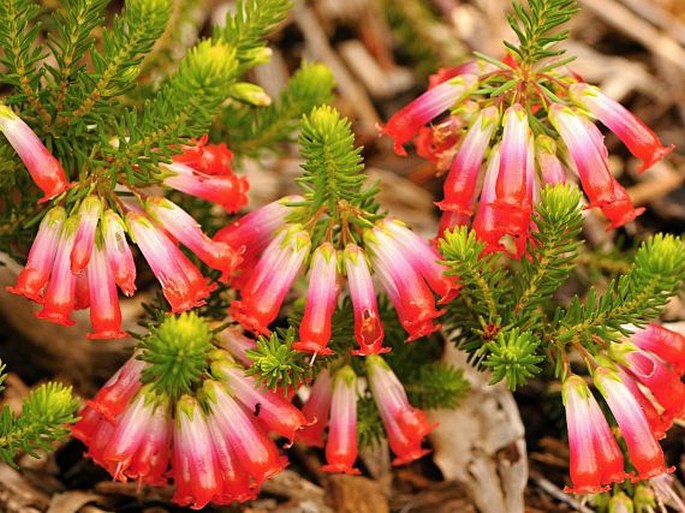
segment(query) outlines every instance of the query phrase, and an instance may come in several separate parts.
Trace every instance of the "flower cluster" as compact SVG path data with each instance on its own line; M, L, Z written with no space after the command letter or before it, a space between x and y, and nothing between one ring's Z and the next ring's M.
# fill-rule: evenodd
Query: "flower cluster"
M412 341L433 332L440 327L434 321L444 312L436 309L435 293L439 296L438 305L447 302L459 292L455 277L445 277L445 267L438 262L439 255L428 243L397 220L383 219L363 230L361 245L351 241L338 248L331 242L325 241L313 249L309 231L302 224L290 221L292 216L297 216L301 197L290 196L256 210L216 233L214 240L228 245L237 251L244 246L243 262L238 269L238 276L231 283L240 293L240 298L231 304L230 313L242 326L255 333L268 334L270 324L277 316L289 290L309 259L309 283L304 314L299 329L299 340L292 345L294 349L322 355L330 355L331 323L345 277L354 312L355 337L360 348L354 354L369 355L388 351L383 346L384 331L379 314L372 273L378 278L394 305L402 325Z
M65 325L72 325L71 313L75 309L90 308L92 331L87 337L95 339L125 337L126 333L121 330L121 315L116 287L129 297L135 292L136 269L126 234L136 243L160 283L173 312L181 312L202 304L213 288L197 267L177 246L183 244L208 266L221 272L223 281L228 279L240 261L242 246L235 249L208 237L191 215L173 202L159 196L145 196L139 191L131 190L137 199L114 197L116 203L110 207L102 194L88 194L69 205L69 214L64 206L55 206L45 214L23 270L14 286L7 289L42 304L43 308L36 317ZM186 193L219 203L228 211L235 212L246 204L246 180L231 173L231 155L225 145L207 145L204 137L196 146L188 147L175 159L179 162L161 166L166 170L164 184ZM64 170L25 123L3 105L0 114L0 128L23 160L33 177L46 194L44 200L55 198L68 187Z
M307 417L317 421L296 434L297 439L311 446L324 447L323 435L327 424L329 429L325 445L326 465L321 468L325 471L358 474L359 470L354 467L357 456L357 409L358 381L354 371L350 366L345 366L332 373L328 369L320 372L311 389L309 397L302 410ZM379 355L369 355L365 360L368 384L384 425L389 445L395 456L394 465L406 464L428 453L421 445L427 434L435 428L435 424L430 424L424 413L410 404L403 386L384 360Z
M572 375L563 382L563 392L570 448L570 474L573 487L566 490L575 493L596 493L610 489L610 485L629 478L634 482L651 478L670 471L665 465L663 452L657 440L663 438L675 419L685 414L685 385L681 380L685 358L685 337L655 324L632 335L630 342L612 344L608 353L593 372L595 385L605 400L615 420L628 453L631 471L627 472L623 454L599 405L582 378Z
M642 163L641 172L672 151L673 146L664 147L655 134L629 111L596 88L585 83L575 74L520 64L510 56L497 66L481 60L470 62L456 68L441 71L432 77L430 89L394 115L382 129L383 133L393 138L397 154L406 154L402 145L415 138L418 153L449 171L444 184L444 199L436 204L443 212L440 231L470 224L492 252L507 248L502 237L512 238L515 246L514 255L519 257L524 253L531 228L531 214L540 184L565 182L565 167L574 170L589 200L588 208L599 207L615 229L633 220L645 209L634 207L626 191L611 174L602 135L591 119L596 118L616 134ZM476 210L480 169L487 158L487 170L480 189L480 203ZM448 117L437 119L448 111Z
M261 483L282 470L288 463L269 436L270 432L292 440L296 432L308 424L304 415L279 394L263 390L227 352L219 349L211 353L208 376L195 393L186 393L175 399L141 382L149 365L139 359L141 354L134 355L87 404L81 414L81 419L72 429L73 435L88 447L88 456L105 469L118 481L136 480L142 484L162 485L173 479L175 487L174 501L180 505L200 509L210 502L223 504L255 498Z

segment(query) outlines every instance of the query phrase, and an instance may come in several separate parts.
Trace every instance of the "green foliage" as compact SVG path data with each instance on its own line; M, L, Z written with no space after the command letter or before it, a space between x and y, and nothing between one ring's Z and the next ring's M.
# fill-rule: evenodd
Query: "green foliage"
M225 110L221 117L222 126L214 132L218 137L226 139L232 151L237 155L255 157L272 148L277 143L292 142L292 135L299 124L300 118L315 107L330 101L335 83L331 71L325 65L316 63L303 63L302 67L293 75L277 101L265 108L255 108L239 105L231 106Z
M517 58L522 64L533 64L543 59L558 56L564 53L563 49L554 48L556 44L568 37L568 30L555 30L567 22L578 12L577 0L528 0L528 6L527 10L520 2L513 1L514 14L508 15L508 23L519 38L519 46L505 41L505 45Z
M368 392L357 399L357 441L360 449L377 446L385 437L385 431L379 411L371 394Z
M423 409L450 408L456 408L459 402L470 389L470 383L463 375L463 371L445 362L432 361L420 365L412 372L406 375L403 381L410 402L413 406Z
M240 74L252 67L265 61L271 53L266 48L265 37L277 27L286 17L291 5L290 0L238 0L235 5L234 12L227 15L225 27L215 29L214 38L226 42L237 50Z
M213 335L205 321L194 313L184 313L178 316L169 316L158 326L150 331L147 337L143 339L139 345L141 352L140 359L150 364L142 373L142 382L151 384L154 391L172 398L177 398L183 394L191 392L205 374L209 355L214 348L212 341Z
M315 368L309 362L310 357L303 353L291 349L295 338L295 332L292 327L287 330L282 330L278 333L274 332L268 338L260 335L255 349L247 351L247 355L253 361L252 365L247 371L247 375L253 375L265 388L275 390L280 387L286 392L290 389L296 389L313 377Z
M14 414L8 406L4 406L0 414L0 456L6 463L14 466L13 458L18 451L23 451L35 457L38 450L49 450L53 443L66 437L70 433L67 425L76 421L76 412L79 407L79 401L73 397L71 388L55 382L51 382L40 386L28 394L22 403L22 411L21 415Z
M597 343L598 339L606 342L618 339L621 334L630 334L623 325L630 323L640 326L657 317L670 298L677 294L680 289L685 272L685 249L681 239L668 235L658 234L651 237L641 245L628 272L612 280L605 294L599 295L594 288L590 290L584 303L576 295L567 311L559 308L556 314L557 330L552 336L561 343L578 342L591 346Z
M545 360L544 356L536 354L540 343L530 332L521 333L516 329L506 332L500 332L496 339L486 344L488 354L482 365L492 370L491 385L506 378L507 386L512 390L523 384L530 378L538 374L542 369L537 365Z

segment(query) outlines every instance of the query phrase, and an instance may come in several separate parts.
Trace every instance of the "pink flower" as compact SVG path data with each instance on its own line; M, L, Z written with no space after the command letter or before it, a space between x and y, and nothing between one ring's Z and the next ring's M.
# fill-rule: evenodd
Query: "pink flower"
M313 252L305 311L299 327L299 334L300 340L293 343L292 348L299 351L304 351L324 355L330 355L334 353L326 346L331 338L332 326L332 317L335 310L340 289L340 282L337 270L337 262L336 251L333 245L329 243L324 243Z
M460 287L457 277L444 274L449 269L439 262L443 257L424 239L409 229L402 223L396 220L390 220L386 219L379 224L402 248L405 256L433 291L440 297L438 304L446 304L457 296Z
M172 475L176 489L172 500L182 506L189 506L193 509L201 509L211 501L222 489L221 474L206 418L199 403L193 398L186 395L177 401L173 441Z
M535 140L535 156L542 175L542 183L551 185L562 184L566 182L566 175L562 164L557 156L557 149L556 144L552 138L543 134L539 134Z
M649 397L645 393L631 373L621 366L618 366L617 370L618 376L634 397L643 411L647 420L651 430L657 440L662 439L666 437L666 432L670 427L671 421L663 417L657 410L655 402Z
M107 382L100 390L92 400L87 403L88 407L96 411L112 424L120 414L130 403L133 397L137 394L141 387L140 379L142 371L147 364L137 358L137 354L134 354Z
M330 411L329 432L325 450L327 464L321 467L323 471L336 473L340 472L350 474L360 474L360 471L353 466L358 454L357 439L357 404L356 375L350 366L346 366L337 371L333 379L332 399Z
M499 112L497 107L491 106L481 111L469 129L467 134L463 140L450 169L448 176L444 183L444 200L436 204L442 211L452 211L471 216L474 208L478 175L485 153L492 137L496 131L499 119Z
M243 334L242 329L238 326L233 326L224 330L217 335L220 342L220 346L230 353L234 358L247 367L252 366L252 361L247 354L247 351L254 350L257 346L255 340L250 338Z
M213 288L209 286L197 268L161 230L153 225L150 219L140 212L130 212L125 216L130 232L153 272L161 284L164 295L175 313L188 310L205 303L205 299Z
M570 85L569 92L570 99L597 118L621 139L635 157L643 161L640 172L644 171L663 158L674 149L674 145L664 147L655 133L633 114L619 103L609 97L599 89L584 83Z
M62 239L62 234L66 219L66 211L61 207L57 207L48 211L41 222L39 229L28 256L26 265L18 275L17 282L14 287L10 286L6 287L9 292L24 296L36 302L42 302L42 293L49 280L56 253Z
M219 382L212 380L206 380L203 389L208 399L208 404L210 413L209 422L215 426L214 432L222 434L227 445L233 449L240 464L251 477L257 485L283 470L287 464L287 459L279 456L277 447L274 443L255 423L253 413L240 406Z
M101 224L101 232L103 237L108 261L114 275L115 282L126 296L132 296L136 289L135 281L136 277L136 269L131 250L126 240L126 236L125 225L119 216L112 210L106 210L103 216Z
M620 380L616 374L608 369L599 367L596 371L594 377L595 384L606 400L613 415L617 422L628 450L631 462L639 474L632 481L637 481L647 479L669 471L665 466L664 457L662 450L650 429L649 424L638 402L628 389Z
M168 413L168 400L153 393L142 391L135 398L117 420L115 429L108 438L108 443L101 455L107 469L113 469L112 474L115 479L126 482L126 478L137 479L141 483L153 485L164 485L168 481L165 475L169 460L171 436L171 424Z
M478 80L476 75L464 74L442 83L427 91L391 117L387 124L381 129L381 133L388 135L394 140L394 151L399 155L406 155L406 152L402 146L413 138L423 126L442 113L463 100L474 91L477 86Z
M229 213L234 213L247 206L248 200L246 195L249 185L245 178L234 175L211 175L200 172L184 164L176 163L159 165L171 174L163 180L163 184L187 194L219 204Z
M378 309L375 290L366 260L366 255L360 247L354 244L348 244L344 251L344 261L348 285L354 313L355 339L361 348L352 354L361 355L376 354L390 351L390 348L383 348L384 332Z
M595 207L600 207L605 216L611 221L611 227L615 228L623 225L633 220L643 212L644 208L634 209L630 198L625 190L615 179L610 172L607 161L607 150L603 143L603 137L596 127L571 109L554 103L548 111L550 120L561 136L569 151L576 168L584 190L591 202L588 208Z
M598 404L583 379L577 376L571 376L564 381L562 392L566 415L570 453L569 470L573 488L565 488L565 492L580 494L596 493L611 489L608 485L623 481L626 477L622 453Z
M90 307L90 292L89 281L87 272L83 272L76 276L76 281L74 303L74 310L82 310Z
M328 369L323 369L317 376L312 387L308 398L301 410L310 423L300 431L296 433L296 440L301 441L310 446L317 447L324 447L323 434L326 427L330 411L332 398L332 379Z
M71 327L75 323L70 317L75 305L75 296L76 276L70 271L70 255L73 248L77 229L79 221L77 217L71 217L66 220L62 233L62 237L57 249L49 282L43 300L43 309L36 314L37 318Z
M70 187L64 170L60 163L47 149L29 126L8 107L0 104L0 129L23 162L36 185L42 190L45 195L39 202L45 202L59 195Z
M80 206L78 215L80 220L73 249L71 255L71 272L76 275L80 274L86 267L91 256L95 239L96 228L103 209L102 202L97 196L88 196L82 202Z
M201 227L194 218L176 204L164 198L158 197L149 197L145 204L146 209L153 219L170 234L194 253L207 265L222 272L222 280L227 280L241 261L240 253L234 250L228 245L211 239L203 232Z
M390 447L396 456L393 465L399 465L407 463L419 458L430 452L421 448L421 443L427 434L435 428L437 424L430 424L422 411L415 408L410 404L403 386L397 377L382 358L377 355L372 355L366 358L366 368L370 387L384 425Z
M504 246L499 242L502 237L502 233L495 208L496 190L495 186L499 172L500 162L500 156L499 145L491 151L484 179L478 208L472 227L478 238L486 244L485 252L496 252L502 250Z
M655 324L651 324L645 329L639 330L630 337L632 342L639 348L652 353L659 357L673 366L676 372L682 374L685 370L685 336L676 332Z
M380 226L376 226L371 230L367 230L364 235L365 244L370 253L374 270L396 309L400 322L409 335L408 342L420 338L436 331L441 326L433 324L433 320L445 313L435 309L435 300L431 291L422 277L406 258L404 249Z
M308 232L304 231L300 225L291 225L276 236L267 248L241 290L241 298L232 302L230 312L234 319L247 329L256 333L269 334L268 326L277 316L287 293L290 289L300 270L310 250L311 243Z
M86 406L80 414L81 419L71 427L72 436L78 439L85 444L88 449L87 454L95 463L104 468L113 476L116 470L116 466L104 460L103 457L104 451L108 448L111 438L115 431L117 424L106 419L95 410Z
M249 411L270 430L286 438L290 441L294 440L295 433L309 423L304 414L288 401L285 397L269 390L263 389L251 376L247 376L242 368L225 361L217 361L212 364L212 371L214 376L224 383L231 395L235 397Z
M102 247L95 247L90 258L87 274L90 296L90 317L93 332L85 336L90 339L115 339L127 337L127 333L121 330L122 317L119 302L115 281L104 251Z

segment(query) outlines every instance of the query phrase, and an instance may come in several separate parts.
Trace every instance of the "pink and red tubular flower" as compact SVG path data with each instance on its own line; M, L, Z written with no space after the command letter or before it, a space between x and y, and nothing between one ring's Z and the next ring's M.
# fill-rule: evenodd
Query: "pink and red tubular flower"
M500 163L500 147L496 146L491 152L484 178L478 209L472 227L478 237L486 246L484 251L487 253L497 252L503 250L504 248L500 241L503 235L501 230L495 205L496 193L495 187L499 171Z
M88 401L87 408L95 411L111 423L114 423L117 418L130 403L132 399L138 392L141 388L141 374L146 365L143 361L137 359L137 355L134 354L108 381L100 390L92 400Z
M204 304L206 298L212 289L199 271L171 240L141 212L132 211L126 214L126 220L129 230L162 287L163 293L175 313L185 311Z
M36 302L42 302L43 291L49 280L57 250L62 240L62 234L67 217L64 208L56 207L47 212L40 224L39 230L31 248L25 266L19 274L15 285L5 287L9 292L23 296Z
M421 444L426 435L434 429L438 424L431 424L422 411L414 407L409 403L406 392L400 381L387 364L380 356L372 355L366 358L366 367L370 388L385 428L389 445L396 457L392 465L401 465L416 460L431 451L422 449Z
M630 338L633 343L642 350L651 352L672 366L676 372L682 374L685 370L685 336L679 333L655 324L651 324L646 328L635 332Z
M354 244L347 244L343 256L349 291L353 307L355 338L361 349L351 352L355 355L368 355L389 352L390 348L383 347L384 332L378 309L376 294L364 251L358 246Z
M287 464L287 459L280 456L276 445L256 423L254 417L253 412L249 412L236 401L219 381L205 380L203 390L210 410L209 422L214 433L221 433L226 443L236 454L239 464L251 478L256 486L284 469Z
M381 129L381 133L390 136L394 141L394 151L399 155L406 155L403 145L411 140L423 126L442 113L463 100L477 87L478 80L476 75L464 74L442 83L427 91L391 117L387 124Z
M455 157L444 185L444 199L436 204L441 210L456 212L470 217L474 208L478 175L484 156L497 127L499 119L499 109L493 106L486 108L480 112L465 136Z
M330 355L334 353L326 346L331 338L332 326L332 317L335 310L340 289L340 282L337 268L338 266L336 251L333 245L329 243L324 243L314 251L310 270L309 285L304 314L299 327L299 340L292 344L292 349L323 355Z
M218 463L206 417L198 401L190 396L184 396L179 399L176 407L175 424L173 432L173 452L171 473L175 486L175 493L172 500L182 506L189 506L193 509L201 509L214 499L222 490L221 472Z
M207 265L222 272L221 280L226 281L231 275L239 264L241 260L240 254L225 243L212 240L203 232L201 227L194 218L176 204L164 198L158 197L149 197L145 204L146 211L172 236L198 256Z
M346 366L336 372L333 378L332 395L330 410L329 432L325 450L327 464L321 467L322 471L334 473L361 474L359 470L353 467L358 455L357 438L357 404L356 375L350 366Z
M245 375L245 371L240 367L226 361L216 361L212 366L212 372L227 388L230 393L250 412L256 412L255 417L267 428L292 442L295 437L295 433L310 423L302 413L284 397L272 391L263 389L252 377Z
M116 421L115 428L109 437L108 442L101 455L105 468L111 472L114 479L126 482L127 478L138 480L141 484L162 485L167 484L166 471L168 466L171 441L171 424L168 400L144 389L134 399ZM103 418L102 422L110 422Z
M252 366L252 361L247 354L247 351L255 349L257 345L255 340L246 336L239 326L233 326L224 330L218 334L219 345L238 361L247 367Z
M644 208L635 209L630 198L625 190L610 173L607 161L607 151L603 141L603 137L597 128L590 122L571 109L554 103L548 111L550 121L561 136L575 165L584 190L591 202L588 208L599 207L607 218L611 221L611 228L617 228L633 220L643 212Z
M290 225L279 233L265 250L261 258L241 289L241 298L232 302L229 313L246 329L253 332L268 335L270 332L267 326L276 318L287 293L290 289L310 251L311 243L309 235L300 225Z
M245 207L248 202L246 193L249 188L249 184L245 178L234 175L211 175L200 172L184 164L174 163L159 165L171 174L163 180L163 184L182 192L220 205L229 213L234 213Z
M183 146L183 153L174 156L172 160L186 165L203 173L210 175L228 175L232 174L232 168L233 154L228 148L225 143L215 144L207 144L209 135L205 134L192 146Z
M429 287L440 297L438 304L445 304L456 297L460 288L457 277L445 275L447 268L438 261L442 259L440 254L424 239L409 229L402 223L396 220L390 220L386 219L380 223L380 227L401 245L408 260L426 281Z
M370 252L373 268L391 300L397 312L400 322L409 335L407 342L429 335L440 328L439 324L434 324L433 320L445 313L435 309L435 299L430 289L417 270L405 256L405 249L379 225L365 232L364 237L366 246Z
M570 375L563 383L562 393L565 408L570 452L569 471L573 487L564 489L566 493L591 494L609 490L612 483L622 482L627 476L624 470L623 455L600 407L582 378Z
M66 220L54 260L50 278L43 299L43 309L36 314L36 318L47 320L54 323L70 326L75 323L70 317L75 305L76 276L70 271L70 255L73 248L79 221L77 217L71 217Z
M637 470L637 476L630 478L635 482L653 477L671 471L665 467L664 455L660 446L651 430L644 412L635 398L614 372L606 368L600 367L595 371L594 380L595 384L605 399L619 427L627 448L632 466Z
M122 317L114 277L103 248L96 246L91 255L87 270L87 276L90 301L90 318L93 332L85 336L90 339L115 339L127 337L127 333L121 330Z
M95 235L98 222L102 214L103 207L102 202L97 196L88 196L81 202L78 215L80 220L73 249L71 253L71 272L77 276L86 268L92 253L95 240Z
M125 226L121 218L113 210L106 210L103 216L101 224L101 232L103 236L105 250L110 267L114 275L115 282L126 296L132 296L136 289L135 281L136 277L136 270L134 261L131 250L127 242Z
M539 167L543 184L548 185L562 184L566 182L566 175L562 164L557 155L557 149L555 141L550 137L540 133L535 140L535 158Z
M45 196L39 202L45 202L59 195L70 187L64 169L56 158L50 153L30 127L7 106L0 104L0 129L23 162L36 185L42 190Z
M301 410L310 423L301 430L296 433L296 440L304 443L309 446L316 447L324 447L324 442L323 437L330 411L332 398L332 378L328 369L323 369L317 376L311 389L308 397Z
M651 130L638 118L618 102L610 98L599 89L584 83L578 83L570 86L569 91L569 96L577 105L591 113L620 138L634 156L643 161L639 171L642 172L667 155L674 149L674 144L665 148L655 133Z

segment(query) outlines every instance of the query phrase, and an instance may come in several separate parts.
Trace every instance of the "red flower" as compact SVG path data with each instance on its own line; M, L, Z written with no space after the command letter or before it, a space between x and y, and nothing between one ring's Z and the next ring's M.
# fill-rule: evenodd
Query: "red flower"
M328 369L324 369L318 373L310 392L309 396L301 410L310 423L301 430L296 433L296 440L301 441L310 446L319 447L324 447L323 435L330 412L332 396L332 379Z
M87 274L90 296L90 318L93 331L85 336L90 339L114 339L128 337L127 333L121 330L122 317L114 277L108 263L104 250L98 246L93 250L88 266Z
M112 210L106 210L102 218L101 231L103 237L108 261L114 276L115 283L119 286L123 293L128 296L132 296L136 289L135 281L136 277L136 269L131 250L126 240L126 236L125 225L119 216Z
M91 256L95 240L95 236L97 225L102 213L102 202L97 196L88 196L82 202L79 208L78 216L80 220L73 249L71 253L71 272L76 275L80 274L86 267Z
M321 467L323 471L335 473L360 474L360 471L353 466L358 454L357 439L357 406L356 375L350 366L346 366L337 371L333 379L332 400L330 410L329 432L325 450L327 464Z
M207 144L208 139L208 135L204 134L194 146L183 146L183 153L174 156L172 160L186 165L208 175L232 175L232 166L233 154L228 148L225 143L215 144Z

